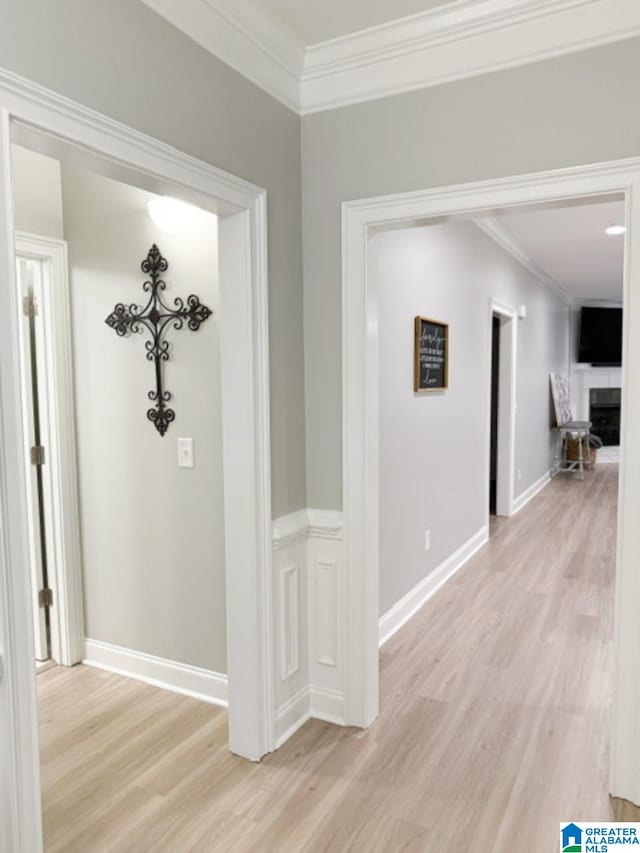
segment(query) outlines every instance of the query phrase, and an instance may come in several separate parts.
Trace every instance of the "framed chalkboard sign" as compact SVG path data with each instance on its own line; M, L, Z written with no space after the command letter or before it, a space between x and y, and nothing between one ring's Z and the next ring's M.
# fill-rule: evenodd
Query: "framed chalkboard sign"
M425 317L415 317L414 365L414 391L418 393L445 390L448 386L448 353L449 335L448 324L439 322Z

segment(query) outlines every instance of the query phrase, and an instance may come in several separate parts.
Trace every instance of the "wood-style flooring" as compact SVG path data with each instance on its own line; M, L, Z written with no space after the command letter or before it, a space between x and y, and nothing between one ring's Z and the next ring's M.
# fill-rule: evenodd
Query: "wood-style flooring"
M40 674L42 775L47 853L209 853L213 851L279 851L385 853L424 851L431 853L547 853L557 850L560 820L639 819L634 807L609 800L607 791L617 465L602 465L582 482L569 478L555 480L515 518L495 520L490 543L415 616L381 651L381 714L367 732L310 721L282 748L256 766L227 753L227 715L222 709L83 666L53 669Z

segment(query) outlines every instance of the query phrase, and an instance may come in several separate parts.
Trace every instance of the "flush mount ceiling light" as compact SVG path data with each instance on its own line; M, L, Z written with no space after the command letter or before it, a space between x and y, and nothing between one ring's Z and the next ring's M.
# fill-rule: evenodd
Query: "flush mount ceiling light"
M174 198L167 196L152 198L147 205L150 218L157 227L166 233L177 235L184 233L194 225L199 213L198 208Z
M605 229L606 235L611 236L618 236L626 234L626 226L613 224Z

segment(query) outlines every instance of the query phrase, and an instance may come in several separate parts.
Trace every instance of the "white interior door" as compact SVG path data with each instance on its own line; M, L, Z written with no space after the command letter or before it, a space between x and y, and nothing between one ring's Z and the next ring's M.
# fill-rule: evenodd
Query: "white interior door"
M46 587L46 572L44 542L44 521L42 515L42 493L37 479L41 476L38 466L31 461L31 449L39 444L40 427L37 408L38 394L38 350L35 325L29 316L28 305L37 307L40 300L40 280L37 261L18 257L16 261L20 316L19 325L20 353L20 369L24 426L24 455L26 476L29 538L29 566L32 588L32 604L35 639L35 661L44 661L50 658L50 650L46 608L40 605L39 592Z

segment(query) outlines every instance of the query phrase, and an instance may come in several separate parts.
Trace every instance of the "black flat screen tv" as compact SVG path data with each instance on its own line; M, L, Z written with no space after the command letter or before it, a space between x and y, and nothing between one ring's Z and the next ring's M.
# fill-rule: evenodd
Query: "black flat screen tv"
M581 307L581 316L578 361L582 363L590 363L596 365L620 366L622 359L622 308Z

